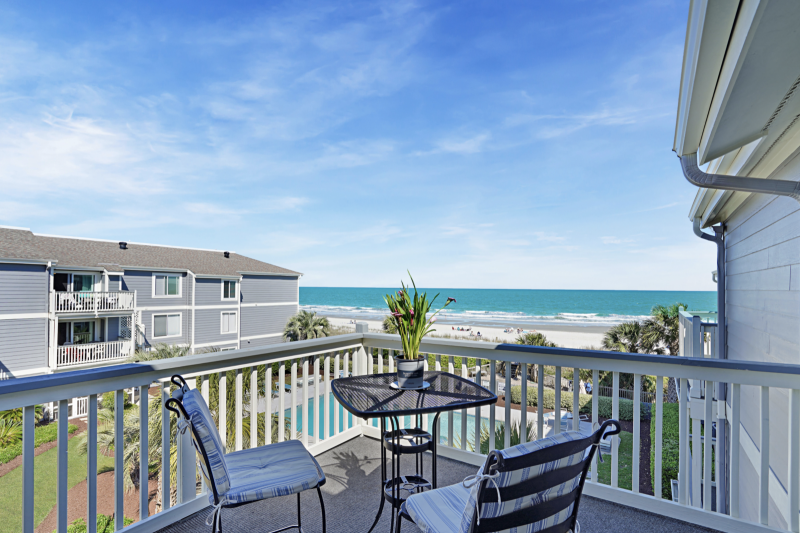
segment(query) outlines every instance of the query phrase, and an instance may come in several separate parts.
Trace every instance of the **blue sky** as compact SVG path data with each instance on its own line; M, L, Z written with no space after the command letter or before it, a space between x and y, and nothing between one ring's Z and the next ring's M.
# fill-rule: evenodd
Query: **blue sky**
M30 227L34 232L230 250L303 272L303 286L393 286L410 270L421 286L501 288L713 290L714 246L693 236L687 214L696 190L683 179L672 147L688 2L263 2L54 3L4 2L0 17L0 224Z

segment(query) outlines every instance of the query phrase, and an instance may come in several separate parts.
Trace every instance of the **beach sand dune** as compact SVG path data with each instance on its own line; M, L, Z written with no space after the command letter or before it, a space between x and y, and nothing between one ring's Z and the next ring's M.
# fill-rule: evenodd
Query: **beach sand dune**
M605 326L585 326L549 325L533 328L528 324L525 328L519 327L527 332L538 332L544 334L548 339L561 347L570 348L600 347L603 336L609 328ZM436 331L434 335L450 335L454 338L470 338L470 331L457 331L457 328L471 328L473 334L481 333L481 337L491 340L498 339L504 342L514 343L517 337L516 326L511 325L507 326L514 329L513 333L503 332L508 328L478 326L469 324L437 323L435 327ZM333 326L344 327L355 327L351 319L332 317L327 317ZM358 320L358 322L367 322L371 331L381 330L381 322L372 320Z

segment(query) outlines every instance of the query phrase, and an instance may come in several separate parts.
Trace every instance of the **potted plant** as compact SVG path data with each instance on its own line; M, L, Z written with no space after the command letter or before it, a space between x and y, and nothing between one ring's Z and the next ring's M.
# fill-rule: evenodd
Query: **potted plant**
M409 292L409 288L401 282L402 289L395 294L386 295L385 300L390 311L390 316L401 338L403 354L396 357L397 369L398 387L402 389L418 389L423 387L424 358L420 356L419 349L423 337L434 330L435 315L452 302L456 302L455 298L448 298L446 303L428 318L428 314L438 294L433 299L429 300L426 293L418 293L413 279L410 275L414 292L413 297Z

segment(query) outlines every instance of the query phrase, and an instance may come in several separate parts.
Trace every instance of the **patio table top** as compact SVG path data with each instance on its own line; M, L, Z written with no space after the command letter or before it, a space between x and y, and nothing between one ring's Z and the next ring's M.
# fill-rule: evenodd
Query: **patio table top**
M436 413L478 407L495 403L499 400L495 394L483 387L465 378L441 371L426 371L423 379L430 383L430 387L424 390L399 390L389 387L397 378L396 373L375 374L335 379L331 384L334 397L351 413L362 418L376 418Z

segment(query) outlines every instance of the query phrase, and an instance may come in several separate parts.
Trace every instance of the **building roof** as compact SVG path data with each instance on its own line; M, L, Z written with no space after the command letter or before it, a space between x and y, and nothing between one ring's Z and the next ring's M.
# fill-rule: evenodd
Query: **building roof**
M769 178L790 158L795 157L800 146L800 57L797 51L800 46L800 2L738 2L691 0L684 53L674 148L679 156L696 153L699 165L709 163L708 172L754 178ZM689 214L689 219L700 218L703 228L724 221L752 194L748 192L700 189Z
M0 260L45 261L56 262L58 267L84 268L119 272L142 269L190 271L197 275L220 276L237 276L244 272L296 276L300 273L230 252L229 257L225 257L223 251L175 247L127 242L127 249L122 250L118 241L86 239L35 234L27 228L13 228L0 226Z

